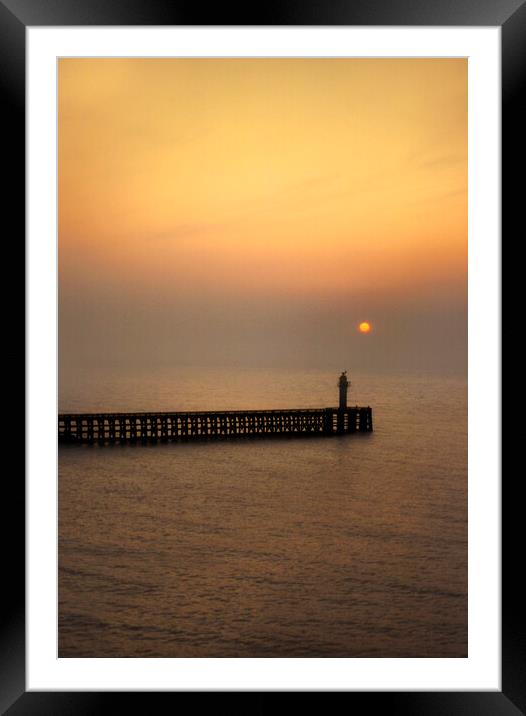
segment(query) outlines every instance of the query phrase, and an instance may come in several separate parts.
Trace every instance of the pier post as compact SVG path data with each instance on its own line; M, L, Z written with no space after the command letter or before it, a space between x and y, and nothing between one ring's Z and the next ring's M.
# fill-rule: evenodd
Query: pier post
M370 430L369 426L370 424L370 408L359 408L359 432L369 432Z
M333 412L334 412L332 408L326 408L324 412L323 434L327 435L331 435L333 432Z

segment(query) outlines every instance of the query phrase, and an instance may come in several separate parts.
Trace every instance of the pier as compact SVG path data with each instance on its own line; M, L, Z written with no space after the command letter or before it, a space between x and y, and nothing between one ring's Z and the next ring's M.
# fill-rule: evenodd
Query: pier
M221 438L287 436L294 437L343 435L357 432L364 433L373 431L371 407L347 407L347 395L350 384L345 371L338 380L339 394L339 407L296 409L225 411L97 413L76 413L58 414L58 439L60 443L81 444L141 443L217 439Z
M329 436L372 431L372 411L370 407L355 407L343 409L334 408L273 410L174 412L63 414L58 415L58 438L60 443L78 443L91 444L184 441L189 440L252 436L276 436L280 435L299 436Z

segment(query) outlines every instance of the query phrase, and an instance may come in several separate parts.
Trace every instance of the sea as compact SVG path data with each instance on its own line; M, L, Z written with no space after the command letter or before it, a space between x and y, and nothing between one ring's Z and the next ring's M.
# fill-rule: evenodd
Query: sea
M467 382L465 376L418 373L369 374L350 371L349 405L372 406L374 431L368 434L282 439L243 438L213 442L58 447L59 521L59 608L58 657L341 657L467 657ZM173 367L154 370L97 369L60 374L59 412L207 410L325 407L337 406L339 371Z

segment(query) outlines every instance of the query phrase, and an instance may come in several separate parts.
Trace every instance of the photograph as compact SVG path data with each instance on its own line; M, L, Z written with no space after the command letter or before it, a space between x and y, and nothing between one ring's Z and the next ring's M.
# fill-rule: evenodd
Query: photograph
M0 0L0 93L6 130L4 206L25 264L25 477L4 481L8 534L4 616L0 639L0 712L13 716L109 713L141 707L148 712L184 707L186 693L204 693L221 710L214 693L245 692L243 711L263 712L270 693L342 693L347 707L405 716L514 716L525 714L523 609L520 582L520 482L503 473L502 445L518 423L502 422L502 249L522 206L523 91L526 62L526 0L479 0L349 3L207 8L157 0L125 2Z
M57 429L58 474L58 658L357 658L468 659L468 650L468 57L71 57L57 56L58 366Z

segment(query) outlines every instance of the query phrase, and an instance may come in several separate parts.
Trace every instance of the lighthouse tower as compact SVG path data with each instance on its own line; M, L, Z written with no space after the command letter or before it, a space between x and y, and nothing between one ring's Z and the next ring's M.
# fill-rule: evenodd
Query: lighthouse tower
M343 371L339 378L338 384L339 390L339 409L344 411L347 407L347 395L349 387L351 384L346 375L347 371Z

